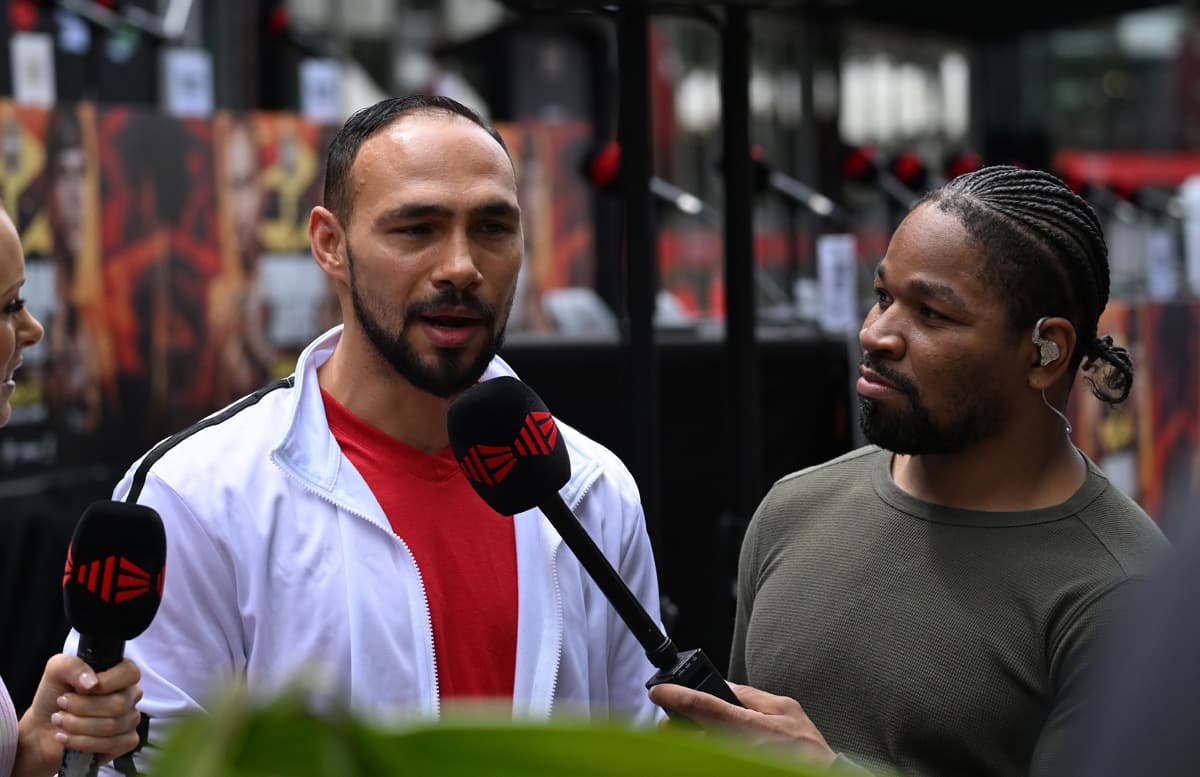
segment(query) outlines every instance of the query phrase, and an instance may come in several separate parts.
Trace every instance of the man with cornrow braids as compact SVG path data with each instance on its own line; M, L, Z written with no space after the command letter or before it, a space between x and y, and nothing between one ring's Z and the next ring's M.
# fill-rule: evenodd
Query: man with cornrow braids
M745 709L678 686L658 686L649 693L655 702L711 727L742 729L758 740L780 740L802 758L857 774L872 771L929 777L1048 777L1059 773L1068 729L1088 705L1091 685L1086 680L1104 626L1167 547L1152 520L1074 446L1063 409L1080 370L1096 398L1114 405L1128 397L1134 374L1129 355L1096 331L1110 291L1107 252L1100 224L1090 206L1047 172L991 166L955 179L922 199L900 225L874 275L876 300L861 329L860 423L871 445L777 481L757 510L742 546L730 680Z

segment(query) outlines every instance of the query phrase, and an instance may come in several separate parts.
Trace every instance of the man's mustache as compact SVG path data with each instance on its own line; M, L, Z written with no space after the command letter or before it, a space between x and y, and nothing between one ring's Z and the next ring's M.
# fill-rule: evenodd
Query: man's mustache
M494 323L497 313L496 307L485 303L470 291L445 290L433 298L413 303L408 307L405 318L406 324L410 324L422 317L448 307L464 307L479 316L485 324L490 326Z

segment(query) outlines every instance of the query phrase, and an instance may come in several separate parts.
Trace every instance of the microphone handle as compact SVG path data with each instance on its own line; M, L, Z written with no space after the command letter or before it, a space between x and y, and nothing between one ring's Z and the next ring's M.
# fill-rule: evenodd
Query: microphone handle
M556 493L537 507L542 511L641 645L651 663L660 670L668 670L676 664L678 651L675 645L662 631L639 602L560 496Z
M86 635L81 635L78 643L77 656L82 659L97 673L103 672L121 662L124 653L125 641L108 639ZM96 777L100 764L100 754L76 751L66 748L57 777Z
M124 656L125 641L80 634L76 655L83 660L97 673L105 671L120 663Z
M551 498L538 506L547 517L570 549L642 646L650 662L659 670L646 684L648 688L661 683L673 683L714 695L733 705L743 706L708 657L699 649L679 652L672 640L663 633L642 606L560 496L556 492ZM686 717L673 710L665 710L671 718L687 722Z

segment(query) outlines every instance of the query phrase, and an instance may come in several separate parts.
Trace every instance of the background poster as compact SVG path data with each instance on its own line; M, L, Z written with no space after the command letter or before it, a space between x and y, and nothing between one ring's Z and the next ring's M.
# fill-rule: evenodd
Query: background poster
M1112 336L1116 345L1127 347L1134 361L1135 379L1128 401L1112 408L1093 397L1084 377L1077 378L1068 412L1076 432L1072 435L1079 447L1103 469L1111 481L1136 500L1169 534L1187 521L1200 494L1200 301L1161 303L1111 301L1100 321L1099 334Z
M29 308L43 321L50 315L54 284L46 190L46 111L0 100L0 202L15 224L27 253L27 281L24 293ZM26 353L23 367L18 374L17 390L12 400L13 415L0 442L0 479L34 475L56 461L56 443L51 429L45 389L45 364L47 348L44 342Z
M112 453L130 461L163 436L163 430L177 430L201 418L212 408L214 352L206 331L207 288L219 269L211 123L197 119L179 119L125 107L103 109L98 116L101 156L101 192L104 203L101 248L109 327L116 352L121 442Z

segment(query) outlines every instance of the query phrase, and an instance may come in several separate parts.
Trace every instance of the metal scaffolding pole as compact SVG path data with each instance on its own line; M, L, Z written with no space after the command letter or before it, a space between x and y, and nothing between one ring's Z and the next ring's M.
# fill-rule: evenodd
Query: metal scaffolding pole
M748 520L761 496L759 482L761 475L760 394L759 368L755 333L756 317L753 215L754 198L750 130L750 98L749 10L743 6L732 5L727 8L723 43L721 80L725 207L724 263L726 303L726 346L728 417L734 428L730 439L734 440L730 473L734 481L732 510L737 519Z
M622 151L621 168L625 234L624 260L627 296L626 369L628 392L627 398L632 426L632 454L631 469L638 483L652 543L657 544L660 519L660 439L658 355L655 346L653 324L657 283L656 255L652 225L652 196L649 184L653 173L652 160L648 41L649 25L647 8L640 0L627 0L619 7L617 23L619 82L618 140Z

